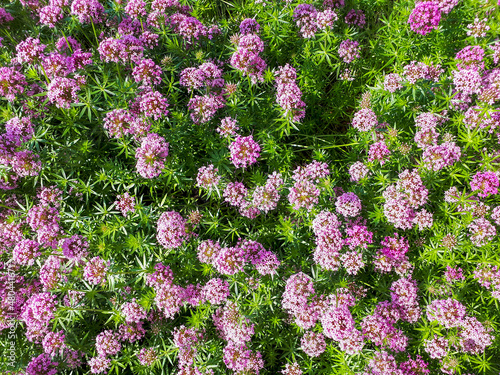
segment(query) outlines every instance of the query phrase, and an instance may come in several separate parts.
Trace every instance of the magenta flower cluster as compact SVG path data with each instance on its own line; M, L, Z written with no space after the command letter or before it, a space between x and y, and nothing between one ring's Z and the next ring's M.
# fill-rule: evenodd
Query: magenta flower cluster
M421 35L425 35L437 28L441 19L441 13L440 6L438 1L420 1L422 2L417 2L415 7L410 15L408 22L410 25L411 30Z

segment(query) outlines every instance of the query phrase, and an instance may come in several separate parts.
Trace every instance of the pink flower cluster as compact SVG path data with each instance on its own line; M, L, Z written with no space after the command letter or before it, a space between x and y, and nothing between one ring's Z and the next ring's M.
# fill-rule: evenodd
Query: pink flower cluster
M155 349L151 347L147 348L142 348L138 354L137 353L137 357L140 363L144 366L152 366L154 363L158 358L157 354Z
M140 146L137 148L135 156L137 160L136 169L141 176L145 178L154 178L160 175L165 165L165 161L168 154L168 149L169 145L164 138L155 133L149 133L148 135L142 138Z
M365 371L360 375L374 375L397 374L414 375L418 374L425 375L429 375L430 371L426 362L422 360L422 357L418 355L413 360L409 355L407 361L401 362L398 364L393 356L384 351L378 351L374 353L373 357L365 368Z
M260 25L259 24L255 19L251 18L248 18L243 20L240 24L239 28L242 35L252 34L256 34L258 33L260 29Z
M122 214L123 216L127 217L128 213L130 212L134 212L135 210L135 198L131 196L128 192L123 193L125 194L119 195L117 196L117 200L115 203L118 208Z
M412 170L414 171L406 170L400 173L398 182L394 185L391 185L384 191L383 196L385 200L384 209L384 213L388 221L393 224L396 228L405 229L411 229L415 223L416 218L419 225L426 227L425 221L429 220L428 215L418 214L415 210L422 206L427 202L429 191L423 184L417 169Z
M191 91L194 89L204 89L213 91L205 95L196 95L190 99L188 105L189 109L193 111L190 115L194 123L204 123L213 118L217 110L225 106L225 100L220 90L224 85L224 80L222 77L223 72L217 65L211 62L208 62L201 65L197 68L192 67L184 69L181 73L180 84L186 87Z
M57 367L59 363L57 362L52 362L51 356L46 353L43 353L38 356L33 358L28 364L26 368L26 375L57 375L58 371Z
M386 163L386 157L391 154L390 150L388 149L387 145L384 141L380 141L372 144L370 146L368 153L368 161L372 162L376 160L377 161L382 165Z
M173 332L174 340L174 344L179 350L178 361L179 359L178 365L180 369L181 374L183 370L187 372L192 369L195 369L194 363L198 348L197 347L203 338L203 334L194 328L188 328L183 325L179 326L181 327L176 327Z
M415 121L415 124L418 129L415 135L414 139L417 144L420 148L425 149L429 147L437 145L437 141L439 134L436 130L439 120L438 116L429 112L418 115Z
M349 354L359 353L363 347L363 336L355 327L355 322L348 308L354 305L355 299L353 295L345 289L339 289L334 293L328 296L316 295L312 280L306 275L300 272L288 278L282 300L282 305L294 318L295 323L300 327L306 330L311 329L319 319L323 329L323 334L309 331L301 338L301 347L310 357L317 357L326 349L325 336L338 342L341 349Z
M261 155L260 154L261 149L258 143L254 141L253 136L244 137L237 135L236 139L231 143L229 147L230 155L230 159L233 165L237 168L245 168L257 162L257 158Z
M491 222L484 218L477 218L472 221L468 226L469 231L470 235L469 237L471 241L475 246L480 247L484 246L491 242L496 235L496 228L491 223Z
M211 164L207 166L199 168L198 173L196 180L197 182L197 186L202 188L207 189L217 188L222 177L218 175L218 169L213 166L215 165Z
M221 248L220 244L211 240L207 240L201 243L198 247L198 257L201 262L213 265L219 273L226 275L233 275L243 271L245 266L250 262L260 275L264 275L275 274L277 269L280 265L280 261L277 258L276 254L266 249L258 242L245 239L244 241L240 239L235 247L227 247Z
M44 246L49 246L53 248L57 248L57 239L61 233L61 229L59 225L60 216L59 215L59 211L56 207L44 205L41 201L41 203L32 207L28 212L27 222L31 229L37 233L37 242Z
M162 263L155 264L155 271L146 277L146 283L148 286L153 287L156 293L155 300L156 305L161 311L165 319L172 319L180 310L184 303L186 303L191 306L198 306L202 301L201 294L202 290L200 286L196 286L191 284L184 288L174 283L174 277L173 273L169 267L162 264Z
M408 298L403 301L408 303L407 307L398 305L394 300L379 302L375 308L374 313L363 318L361 325L363 334L369 340L375 345L384 348L388 348L397 352L401 352L405 350L408 343L408 338L404 335L403 331L394 325L401 320L411 323L416 322L420 317L420 310L416 302L417 297L414 285L411 280L401 279L391 285L391 298L399 299L401 295Z
M179 12L172 15L168 20L168 22L175 32L179 34L188 44L193 44L198 41L202 37L207 37L212 40L214 34L215 36L219 31L217 27L212 28L208 28L204 25L196 18ZM174 2L180 7L178 2Z
M467 316L465 306L458 301L450 298L445 300L433 300L427 307L427 318L431 321L435 321L447 329L456 328L458 342L454 345L455 349L466 353L477 354L483 353L487 347L491 345L494 338L490 333L491 329L486 328L474 317ZM432 358L442 358L446 356L452 345L450 341L443 337L435 337L426 343L425 349Z
M390 73L385 76L384 81L384 89L392 93L393 93L402 88L403 86L401 83L402 79L403 80L401 76L399 74L395 73Z
M188 88L191 91L195 89L210 88L220 88L224 86L224 80L222 77L223 71L215 64L211 62L207 62L202 64L197 68L192 67L184 69L181 73L180 79L179 83L183 86Z
M88 251L89 245L88 241L83 237L79 235L73 235L72 237L66 238L60 242L61 249L64 256L69 259L77 263L81 263L88 255Z
M255 208L262 212L267 213L272 210L276 209L278 202L280 198L280 191L284 183L283 179L281 178L281 174L274 172L270 175L269 175L265 185L256 187L252 195L252 201L250 206L244 204L240 205L240 210L247 210L253 208Z
M381 243L383 247L378 250L377 251L374 261L375 270L379 272L386 273L391 272L394 268L398 274L403 275L407 273L411 273L412 266L410 263L406 254L409 250L409 245L407 240L405 237L401 237L396 233L394 233L394 237L386 236Z
M237 120L230 117L226 117L221 120L220 126L215 130L219 133L221 137L228 138L237 134L236 131L240 129L237 125Z
M48 91L47 96L50 102L55 103L56 107L61 108L70 108L71 104L78 103L79 99L77 94L79 90L80 91L82 83L75 79L63 77L54 77L51 81L47 87Z
M98 23L102 22L102 18L104 14L104 8L101 3L97 0L74 0L71 5L71 13L77 16L80 23Z
M177 211L170 211L162 213L157 223L157 241L166 249L174 249L180 247L184 241L190 237L190 235L187 231L187 222Z
M239 212L243 216L253 219L258 216L261 211L266 213L276 208L280 197L280 191L284 183L280 173L274 172L269 175L265 185L255 187L251 195L243 183L235 182L228 183L223 193L224 200L231 205L239 208Z
M404 65L403 70L404 76L407 82L411 84L415 84L419 79L432 80L438 83L440 75L444 72L440 65L435 65L432 63L428 65L422 62L412 61L411 60L410 64Z
M362 10L358 10L352 9L346 14L345 20L346 24L350 25L354 25L359 27L362 28L365 26L366 22L365 14Z
M118 39L110 37L102 40L99 44L98 51L102 62L112 62L126 65L133 61L138 61L143 58L144 43L133 35L127 34Z
M477 172L470 183L471 188L473 192L478 192L478 196L484 198L490 195L494 195L498 194L498 188L500 184L498 176L496 173L488 171L484 172Z
M480 70L484 68L484 61L483 63L485 52L483 48L479 46L466 46L456 54L455 59L459 61L457 65L459 70L471 68L476 70Z
M447 265L446 270L444 275L447 282L451 283L455 283L456 281L465 280L465 278L463 275L463 270L459 267L454 268Z
M145 87L161 84L161 77L162 71L160 67L156 65L154 61L150 59L143 59L133 68L132 75L136 83L141 83Z
M328 211L321 211L312 222L313 230L316 237L316 247L313 256L315 263L319 264L323 269L334 271L338 270L340 265L340 252L344 245L345 241L339 228L341 224L336 215ZM362 260L358 266L363 266Z
M500 299L500 269L498 266L494 266L486 264L484 264L475 269L473 273L473 277L477 280L480 285L486 288L491 291L491 295L496 299Z
M211 120L215 115L217 111L225 106L225 101L224 96L212 93L201 96L197 95L190 99L188 105L188 109L192 111L190 116L194 123L205 123Z
M462 94L467 95L477 94L481 91L482 81L481 74L474 68L469 67L466 69L457 70L452 72L453 76L453 82L457 91L461 92Z
M367 177L370 173L370 171L367 166L360 161L357 161L349 167L349 171L350 179L351 182L358 182L362 180Z
M83 273L83 278L88 282L93 285L97 285L101 284L106 281L108 269L110 262L106 262L102 259L97 256L88 261L84 268Z
M352 126L359 131L365 132L370 130L378 125L378 121L375 113L371 109L367 108L363 108L354 114L352 122Z
M301 100L302 93L296 82L296 70L288 64L279 68L276 73L277 93L276 99L278 104L284 111L285 117L289 117L294 121L299 122L305 117L305 108L306 104Z
M353 41L349 39L345 39L340 45L338 51L339 55L343 60L346 63L350 63L354 61L356 59L360 57L359 48L359 44L357 41Z
M488 20L487 18L481 19L480 19L476 16L473 23L466 26L468 30L467 33L468 36L472 36L476 38L485 37L487 33L487 31L491 29L490 28L487 24Z
M22 307L20 318L26 325L26 336L29 341L34 342L41 342L43 337L49 332L49 323L55 316L56 308L56 296L48 292L36 293L31 296Z
M16 188L19 178L38 175L42 167L42 165L38 155L29 150L24 149L26 142L30 141L34 133L33 125L30 118L26 117L13 117L5 123L5 133L0 134L0 163L4 168L3 178L0 181L0 189L5 190Z
M337 198L335 204L337 213L341 214L345 217L353 217L357 216L361 212L362 206L361 201L355 193L349 192L341 195Z
M369 231L367 227L358 223L356 221L349 223L346 229L347 237L344 239L340 230L340 223L336 215L327 211L321 211L313 221L313 230L316 237L316 246L313 257L315 262L325 269L333 271L338 270L341 263L349 275L356 275L364 266L363 255L358 249L366 249L368 244L372 243L373 233ZM341 254L342 249L346 244L349 250Z
M317 185L321 180L327 177L330 173L328 164L323 162L313 161L313 162L304 166L300 166L295 169L292 178L294 180L294 184L289 193L288 199L294 210L298 210L305 207L309 212L318 202L318 198L320 194L320 191Z
M440 6L438 1L424 1L416 3L415 7L409 17L408 23L410 24L410 28L415 32L422 35L425 35L432 31L432 30L437 29L441 18L441 13Z
M264 45L260 37L255 34L248 34L239 38L237 50L233 54L230 61L231 65L238 70L243 73L244 76L248 76L253 84L264 80L263 74L267 66L266 62L259 55L264 49Z
M300 29L300 33L303 38L312 38L319 29L324 30L328 27L331 28L338 17L335 11L330 8L328 8L320 12L312 4L300 4L294 9L293 17L296 24Z
M445 142L440 145L432 146L425 149L422 155L422 162L424 167L429 170L438 171L444 168L452 165L460 159L461 155L461 148L453 142Z
M260 352L252 352L247 346L254 332L254 326L249 319L243 316L240 312L237 304L232 301L228 301L225 305L219 308L212 317L214 324L218 331L222 339L227 341L227 345L223 350L223 360L228 369L235 371L237 373L250 373L258 375L264 364Z
M104 119L104 127L113 138L120 138L128 134L132 135L135 139L145 135L148 130L149 131L150 127L149 123L137 117L129 111L124 109L114 109L107 113Z

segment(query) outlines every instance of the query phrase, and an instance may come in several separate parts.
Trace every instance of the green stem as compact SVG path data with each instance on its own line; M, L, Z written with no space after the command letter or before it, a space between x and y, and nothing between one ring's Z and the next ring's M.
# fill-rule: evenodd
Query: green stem
M68 307L66 311L89 311L98 312L109 313L113 313L113 311L106 310L94 309L75 308L72 308Z
M3 204L0 204L0 207L6 208L7 209L16 211L23 212L23 210L13 208Z
M61 30L61 34L62 32L63 36L65 39L69 49L70 49L70 52L73 53L72 47L71 46L62 28Z
M91 20L91 22L95 38L97 43L97 48L99 45L99 40L98 40L95 28L92 17Z

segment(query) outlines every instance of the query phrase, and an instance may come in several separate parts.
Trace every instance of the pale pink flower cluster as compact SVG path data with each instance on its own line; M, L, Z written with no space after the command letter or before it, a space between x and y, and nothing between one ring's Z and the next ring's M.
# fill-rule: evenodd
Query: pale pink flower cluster
M350 182L358 182L362 180L367 177L370 173L370 171L367 166L360 161L358 161L349 167Z
M334 271L338 270L340 266L340 252L345 242L343 238L340 229L341 224L336 215L328 211L321 211L312 222L313 230L316 237L316 247L313 256L315 263L319 264L323 269Z
M96 285L100 284L106 281L108 269L110 262L106 262L102 259L97 256L89 260L84 268L83 273L83 278L91 284Z
M352 126L356 129L360 131L365 132L370 130L378 125L377 115L369 108L363 108L354 114L352 122Z
M350 63L354 61L356 59L360 57L360 53L359 42L350 40L351 39L345 39L340 45L338 51L339 55L343 60L346 63Z
M227 345L223 350L223 360L228 369L235 371L237 373L250 373L258 375L260 370L265 366L260 352L254 352L247 348L247 344L254 333L254 324L247 318L242 315L236 302L232 301L228 301L224 306L219 308L212 317L214 324L222 339L227 341Z
M304 166L300 166L295 169L292 178L295 182L288 195L288 199L294 210L297 210L301 208L306 208L309 212L318 202L318 198L320 194L320 190L317 186L321 179L326 178L330 173L328 164L323 162L313 161L313 162Z
M295 9L293 13L293 17L296 24L300 29L300 33L303 38L312 38L319 29L324 30L328 27L332 27L335 21L337 21L338 17L334 9L328 8L323 11L319 11L311 4L299 4Z
M119 195L117 197L117 201L114 202L122 214L123 216L128 217L127 216L129 212L134 212L135 210L135 198L131 196L128 192L123 193L125 194Z
M461 148L453 142L445 142L440 145L433 146L427 147L424 151L422 155L422 163L425 168L434 171L438 171L444 168L452 165L456 162L461 159Z
M230 117L226 117L221 120L220 126L215 130L219 133L221 137L228 138L237 134L236 130L239 130L236 119L234 119Z
M407 82L413 85L419 80L423 79L428 80L432 80L438 83L440 75L444 72L440 65L435 65L432 63L428 65L422 62L412 61L403 67L403 74Z
M263 75L267 65L260 55L260 54L264 49L264 45L260 37L255 34L248 34L239 38L237 50L233 54L230 61L232 66L244 74L244 76L248 76L253 84L257 83L259 81L261 82L265 79Z
M362 206L361 201L355 193L349 192L341 195L337 198L335 204L337 212L345 217L353 217L357 216L361 212Z
M433 300L427 307L427 318L431 321L435 321L447 329L456 328L457 330L458 345L455 345L456 349L466 353L477 354L484 353L485 349L493 343L494 337L490 334L491 330L486 328L474 317L467 316L466 310L465 306L455 299L450 298L445 300ZM448 352L451 345L445 338L434 338L424 347L431 357L436 358L444 357Z
M408 339L403 330L396 327L396 323L400 321L405 321L409 323L415 323L420 317L421 313L415 299L409 300L417 297L415 296L412 283L405 279L400 280L406 280L402 284L397 286L393 283L391 289L398 291L390 293L395 296L400 293L404 295L408 286L410 291L408 302L412 302L411 306L406 308L399 305L393 301L382 301L377 304L373 313L364 317L361 322L362 332L366 339L371 341L374 345L383 349L389 349L398 352L404 352L408 344Z
M277 94L276 98L277 102L284 111L285 117L291 117L292 120L298 122L302 120L305 116L305 108L306 104L301 100L302 93L296 82L296 70L288 64L279 68L277 72L276 71Z
M384 191L383 196L385 200L384 207L384 213L388 221L393 224L396 228L405 229L411 229L415 223L415 218L418 217L416 223L420 226L426 227L429 220L429 215L426 211L416 212L417 209L426 204L428 197L429 191L423 184L417 169L412 170L414 171L406 170L400 173L398 182L394 185L391 185Z
M308 356L313 357L317 357L325 351L326 347L325 337L322 333L318 333L310 331L307 331L301 339L301 348Z
M169 211L161 214L161 215L157 223L157 235L156 237L159 243L166 249L174 249L180 247L185 240L189 238L189 234L187 231L187 221L181 215L181 214L175 211Z
M230 159L233 165L237 168L245 168L256 163L257 159L260 155L261 148L258 143L254 141L253 136L242 137L238 135L235 141L232 142L229 147L230 153Z
M384 89L392 93L393 93L402 88L403 86L401 83L402 79L403 80L399 74L395 73L391 73L387 75L386 75L384 79Z
M218 169L213 166L215 165L211 164L207 166L199 168L198 173L196 180L197 182L197 186L205 189L209 189L216 188L221 180L222 176L218 175Z
M490 195L494 195L498 194L498 187L500 186L500 182L497 173L488 171L483 172L477 172L470 183L471 188L473 192L478 191L478 196L484 198Z
M198 247L198 257L201 262L209 264L215 267L218 272L225 275L233 275L244 271L245 266L249 263L253 265L259 274L264 275L275 274L277 269L281 263L277 258L276 254L271 251L267 250L257 241L245 240L240 239L236 245L232 247L221 247L219 243L211 240L203 241Z
M491 222L484 218L479 218L472 221L468 226L471 241L475 246L480 247L484 246L490 243L496 235L496 229L491 223Z
M483 264L476 268L473 274L474 279L476 279L480 285L486 288L491 291L491 295L496 299L500 299L500 269L498 266L494 266L487 264Z
M142 138L140 146L137 148L135 156L137 160L136 167L137 171L142 177L151 179L160 175L165 165L165 161L168 155L169 143L165 142L164 138L155 133L149 133L148 135Z
M175 328L173 333L174 339L174 344L179 350L178 361L179 359L178 365L180 372L192 370L197 353L199 344L203 338L203 333L198 330L194 328L188 328L183 325Z
M162 263L155 264L155 271L151 274L147 276L146 281L147 285L154 288L156 295L154 300L158 308L162 311L165 318L170 319L174 317L176 313L178 313L183 303L183 298L185 294L185 290L174 283L174 277L173 273L168 266L163 265Z
M389 150L385 141L380 141L372 144L370 146L368 154L368 161L372 162L376 160L381 164L379 165L384 165L386 161L386 157L390 155L391 151Z

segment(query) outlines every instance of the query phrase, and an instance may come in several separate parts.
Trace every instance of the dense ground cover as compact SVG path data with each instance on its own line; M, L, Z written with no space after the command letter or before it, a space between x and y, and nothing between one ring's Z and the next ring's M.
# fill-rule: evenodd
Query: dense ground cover
M180 1L22 0L2 3L0 10L0 296L0 369L7 374L105 373L162 374L498 374L500 370L499 313L500 284L498 228L500 224L499 163L500 42L498 38L498 3L474 0L404 1Z

